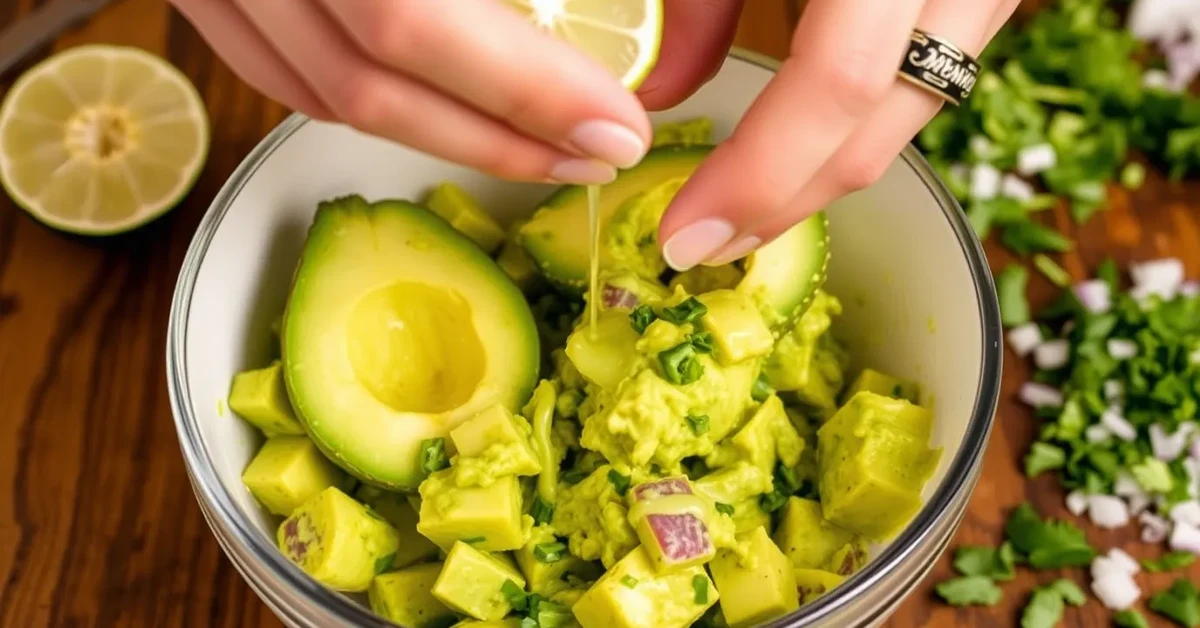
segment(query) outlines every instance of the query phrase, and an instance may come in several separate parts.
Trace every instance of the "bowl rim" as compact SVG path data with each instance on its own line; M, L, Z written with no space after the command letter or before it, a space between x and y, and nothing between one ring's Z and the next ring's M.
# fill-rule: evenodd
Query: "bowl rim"
M168 393L181 450L192 485L210 526L219 539L221 532L229 533L278 579L290 594L327 611L344 623L375 628L395 626L350 599L319 584L283 556L250 521L216 473L213 458L202 437L187 384L186 337L192 294L208 247L226 213L263 163L310 119L299 113L292 113L255 146L220 189L199 224L182 265L170 308L166 352ZM1000 314L993 278L982 247L959 204L914 145L909 142L898 157L914 172L937 202L959 242L973 281L980 313L982 365L973 410L959 448L942 481L904 530L861 570L828 595L768 624L765 628L788 628L823 621L888 577L936 531L938 518L973 492L999 400L1002 359ZM727 56L776 73L782 63L778 59L734 45ZM244 572L241 557L228 556L252 587L272 607L287 612L287 604ZM881 618L877 615L862 618L867 623Z

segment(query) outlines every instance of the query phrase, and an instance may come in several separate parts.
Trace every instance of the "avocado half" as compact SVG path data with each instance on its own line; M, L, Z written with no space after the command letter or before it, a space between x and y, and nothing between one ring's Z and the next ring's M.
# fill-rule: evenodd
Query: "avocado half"
M319 204L295 273L282 323L281 347L287 390L297 414L312 439L331 460L365 482L393 490L414 490L423 478L419 461L422 440L446 436L449 430L486 407L499 403L515 411L528 397L538 378L539 343L533 316L520 290L486 253L430 210L403 200L386 200L370 203L358 196L347 196Z
M741 261L745 274L736 289L752 296L765 308L768 320L777 328L795 320L810 304L816 291L825 281L830 254L827 216L819 211ZM587 288L589 267L588 218L586 186L564 186L553 193L520 229L520 241L543 274L564 289L582 293ZM621 172L613 182L603 186L600 196L599 225L603 231L618 208L629 199L670 179L690 176L715 147L710 145L665 145L651 150L637 166Z

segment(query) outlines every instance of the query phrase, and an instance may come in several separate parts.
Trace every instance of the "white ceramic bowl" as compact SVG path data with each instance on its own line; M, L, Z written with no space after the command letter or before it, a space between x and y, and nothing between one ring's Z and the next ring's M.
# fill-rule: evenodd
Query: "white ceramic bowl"
M242 575L282 620L292 626L391 625L364 609L361 598L329 592L283 558L274 545L276 520L266 515L238 479L261 440L243 421L220 409L235 371L265 365L272 340L269 324L282 311L293 270L318 201L354 192L369 198L415 198L432 183L451 178L479 196L505 222L529 212L552 188L501 182L341 126L319 123L295 115L271 133L248 157L219 194L201 224L186 257L172 305L167 356L170 393L182 449L193 487L211 528ZM924 508L892 543L874 550L871 564L821 600L771 624L775 626L865 626L879 623L921 579L946 546L959 523L978 474L997 399L1001 362L1001 330L992 280L980 247L956 204L915 149L908 148L875 186L846 198L829 210L833 254L827 288L843 300L845 311L835 331L849 343L857 362L920 380L936 415L933 445L946 448L939 468L926 487ZM719 139L725 137L773 74L774 61L737 50L714 79L680 107L654 116L655 122L702 115L714 118Z

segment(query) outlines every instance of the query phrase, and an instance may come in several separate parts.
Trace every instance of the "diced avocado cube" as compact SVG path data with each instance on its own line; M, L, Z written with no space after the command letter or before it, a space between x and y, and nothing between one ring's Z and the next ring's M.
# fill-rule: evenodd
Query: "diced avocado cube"
M497 264L513 281L519 287L524 291L528 291L535 286L539 277L536 267L526 251L520 244L511 241L504 243L496 260Z
M432 594L433 587L442 569L442 563L428 563L376 576L368 589L368 601L373 612L401 626L425 626L429 622L454 615L451 611Z
M479 620L492 621L499 620L513 610L503 590L505 582L510 580L519 587L525 588L525 581L515 566L506 556L487 553L462 542L456 542L449 551L440 574L433 586L433 595L449 608Z
M734 264L726 264L718 266L711 266L699 265L675 275L667 285L673 292L678 287L683 287L688 294L698 295L718 290L735 288L744 276L744 272Z
M835 552L831 558L827 569L842 576L852 575L862 568L867 563L869 556L866 546L862 542L852 541Z
M795 568L794 573L799 601L800 605L806 605L821 597L844 581L845 576L819 569Z
M717 350L716 357L723 367L749 359L769 355L774 345L774 339L760 312L751 300L742 294L727 289L713 291L701 295L697 298L708 308L708 312L700 321L703 328L711 333Z
M798 463L805 444L786 413L779 396L771 395L759 407L751 418L738 431L725 442L720 443L706 459L709 466L724 467L740 461L746 461L769 475L774 469L778 460L790 467Z
M464 190L452 182L446 181L437 185L423 203L431 210L445 220L458 231L469 238L488 254L493 254L505 239L505 232L488 212L481 207L477 200Z
M857 393L861 391L867 391L886 396L906 400L919 405L920 389L919 384L913 381L899 379L870 368L865 368L855 379L844 393L844 399L849 400Z
M719 599L719 592L700 565L662 575L658 574L644 549L639 547L617 562L594 583L571 609L582 628L683 628L688 627Z
M525 577L530 591L544 595L548 595L550 591L565 588L565 583L560 582L566 573L583 570L589 565L565 549L566 543L561 541L555 536L551 527L546 524L532 528L529 541L514 553L515 560ZM562 543L562 551L547 553L547 549L558 549L558 543Z
M333 589L341 591L359 592L367 590L374 576L389 569L398 546L398 535L390 525L376 514L335 487L330 487L319 493L296 509L278 528L277 543L287 558L315 579Z
M814 300L793 327L777 341L773 352L764 363L763 372L774 391L792 392L804 403L819 409L835 410L838 394L843 386L848 360L847 352L829 332L833 316L841 313L841 304L836 298L822 291L817 291Z
M273 514L287 516L310 498L331 486L346 487L348 483L347 475L322 454L317 446L305 436L280 435L269 438L263 445L242 474L242 481L255 497Z
M908 522L921 505L920 492L940 461L942 450L928 447L932 418L930 411L909 402L864 391L858 393L818 430L819 490L823 513L829 521L872 540L883 540L893 535Z
M722 597L722 611L731 628L749 627L789 613L799 607L796 592L796 583L792 565L770 538L765 528L759 527L741 539L749 543L750 548L746 565L733 551L722 549L709 565L713 579Z
M519 549L524 543L522 524L522 494L517 476L503 476L487 487L458 488L455 483L453 469L447 469L430 475L420 486L422 501L417 531L447 551L457 541L468 541L475 547L484 551L503 551Z
M541 464L529 440L531 429L523 420L518 420L507 407L495 403L451 430L450 437L459 454L455 464L463 467L470 466L462 459L467 458L478 459L482 474L493 477L507 475L535 475L541 471Z
M286 391L281 361L275 360L268 367L240 372L234 376L228 401L229 408L268 436L287 434L292 435L305 435L306 431L295 415Z
M571 609L582 597L586 593L586 589L579 588L567 587L551 594L549 598L553 601Z
M389 522L397 532L399 538L398 547L392 565L392 569L401 569L437 557L439 550L437 546L417 531L418 513L402 495L378 489L365 484L356 494L357 498Z
M775 543L789 559L795 568L828 569L836 552L848 544L859 542L855 534L828 521L823 517L821 504L816 501L793 496L788 499L773 538Z
M636 346L639 336L631 325L628 313L621 310L607 310L598 315L594 331L587 326L580 326L568 337L565 352L567 356L583 377L605 390L615 390L616 386L627 378L639 359Z

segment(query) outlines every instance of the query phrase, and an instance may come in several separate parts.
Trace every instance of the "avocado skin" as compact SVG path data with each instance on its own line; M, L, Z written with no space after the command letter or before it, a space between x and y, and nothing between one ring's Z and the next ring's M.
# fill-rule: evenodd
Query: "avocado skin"
M411 434L400 439L364 437L349 441L330 433L338 424L360 422L367 413L377 422L381 411L332 413L320 390L327 383L315 383L304 371L322 370L321 362L306 355L317 342L300 328L313 329L310 319L325 310L354 306L321 296L331 286L353 283L353 278L324 276L322 269L337 262L337 256L370 254L391 262L386 271L394 282L411 281L437 286L448 285L466 294L472 309L486 306L495 317L473 317L487 365L476 392L485 387L493 391L489 399L516 411L529 396L538 379L540 347L533 315L522 293L500 267L472 241L426 207L405 200L387 199L369 202L359 194L351 194L319 202L293 277L281 325L280 346L288 395L310 437L330 460L364 483L391 491L414 492L424 476L420 468L420 444L423 439L446 437L450 429L488 405L475 396L463 406L441 413L393 412L399 419L411 422ZM364 236L347 246L346 238ZM403 263L405 256L419 261Z

